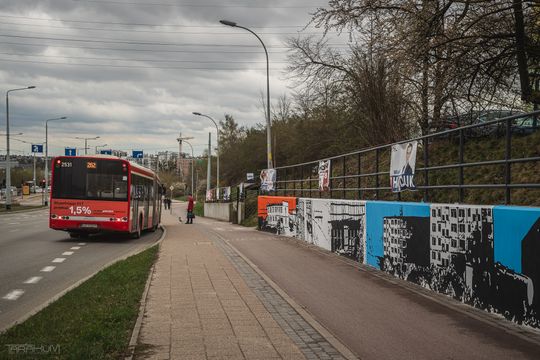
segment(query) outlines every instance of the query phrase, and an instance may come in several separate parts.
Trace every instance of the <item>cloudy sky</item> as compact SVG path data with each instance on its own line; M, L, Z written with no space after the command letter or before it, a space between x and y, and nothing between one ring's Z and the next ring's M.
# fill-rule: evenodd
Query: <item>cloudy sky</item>
M36 89L9 93L11 134L24 133L12 138L35 143L44 142L44 119L66 116L68 120L49 123L49 152L62 155L64 147L84 147L84 142L74 138L100 136L99 140L89 141L89 147L108 144L107 148L143 150L148 153L177 149L176 138L181 131L183 136L192 136L195 153L200 154L211 130L215 141L215 129L210 120L192 115L193 111L201 112L219 120L229 113L242 125L252 126L264 122L259 95L266 90L266 66L264 52L258 40L245 30L220 25L219 19L228 19L250 28L261 36L269 50L271 99L291 93L291 81L285 72L287 51L285 39L296 36L321 35L321 30L312 27L304 28L316 7L326 5L324 0L49 0L0 0L0 81L3 93L10 89L34 85ZM0 117L0 153L5 153L5 103L1 102ZM29 153L30 145L16 140L11 140L12 154ZM331 39L336 45L345 44L347 39Z

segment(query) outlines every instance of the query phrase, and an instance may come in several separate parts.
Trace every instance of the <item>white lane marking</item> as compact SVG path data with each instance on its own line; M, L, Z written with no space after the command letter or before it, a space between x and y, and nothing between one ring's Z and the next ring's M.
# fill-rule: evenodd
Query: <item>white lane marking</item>
M70 250L77 250L81 248L80 246L73 246L75 247L71 247Z
M32 277L28 279L23 283L27 284L35 284L39 282L39 281L43 278L39 276L36 276Z
M15 223L8 223L8 225L18 225L21 223L17 222L13 222Z
M73 254L75 252L71 251L65 251L67 252L63 252L62 255L65 256L69 256Z
M51 272L57 267L55 266L47 266L42 269L41 268L41 272Z
M83 246L87 244L85 243L78 243L79 246Z
M67 259L63 258L56 258L51 261L54 263L61 263L65 261Z
M17 300L23 293L24 295L24 291L20 289L17 289L12 291L3 297L3 299L12 301Z

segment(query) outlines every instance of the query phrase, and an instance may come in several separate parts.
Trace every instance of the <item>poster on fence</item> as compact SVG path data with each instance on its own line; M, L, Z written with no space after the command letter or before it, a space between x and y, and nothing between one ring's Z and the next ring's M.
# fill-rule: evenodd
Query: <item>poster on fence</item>
M223 188L223 195L222 199L225 201L230 201L231 193L231 188L230 186L228 187Z
M318 182L319 190L322 191L329 191L330 181L331 160L321 160L323 161L319 161L318 170L318 177L319 181Z
M261 183L260 190L268 192L276 190L275 189L276 173L276 169L265 169L261 171L260 176Z
M406 143L392 145L390 169L390 184L393 192L400 192L404 190L416 190L416 186L414 183L414 177L417 148L418 142L416 141Z
M209 189L211 190L207 190L206 195L206 201L211 201L215 200L213 198L213 189Z

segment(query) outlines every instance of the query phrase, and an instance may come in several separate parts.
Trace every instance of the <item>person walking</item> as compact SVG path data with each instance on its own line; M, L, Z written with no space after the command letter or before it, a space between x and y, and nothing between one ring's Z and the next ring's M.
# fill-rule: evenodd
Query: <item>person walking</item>
M193 219L195 216L193 211L194 209L194 200L192 194L189 194L188 199L187 215L187 219L186 224L193 224Z

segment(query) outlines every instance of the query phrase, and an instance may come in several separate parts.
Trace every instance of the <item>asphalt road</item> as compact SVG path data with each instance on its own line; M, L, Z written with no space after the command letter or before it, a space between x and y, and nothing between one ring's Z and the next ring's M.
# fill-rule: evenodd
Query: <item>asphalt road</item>
M146 233L139 239L135 240L123 235L110 234L77 239L71 239L67 233L48 229L48 209L38 211L22 212L5 215L0 215L0 332L9 326L82 279L101 269L110 262L158 240L162 232Z
M221 235L248 258L299 304L312 314L316 319L362 359L540 359L540 332L531 334L503 319L498 319L449 299L445 300L442 296L430 296L429 292L416 289L401 281L371 270L360 270L336 255L307 246L296 240L248 230L244 228L206 219L199 219L197 223Z

